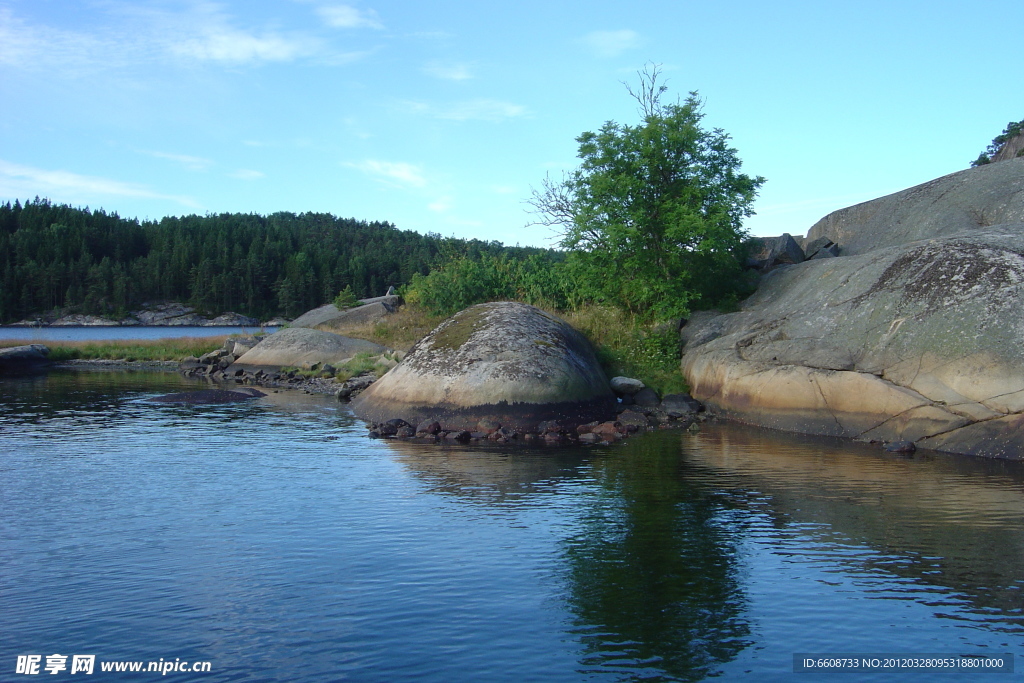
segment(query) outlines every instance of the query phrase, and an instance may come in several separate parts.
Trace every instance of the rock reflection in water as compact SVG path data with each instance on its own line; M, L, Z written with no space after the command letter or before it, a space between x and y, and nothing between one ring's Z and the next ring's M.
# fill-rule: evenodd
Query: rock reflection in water
M734 499L758 500L756 506L774 517L776 527L801 526L803 534L816 536L818 541L830 546L864 545L873 552L835 554L832 560L859 572L880 570L923 584L942 588L945 601L953 595L970 601L969 609L1002 623L1001 630L1024 632L1022 593L1024 580L1024 463L920 452L912 459L889 454L869 445L722 424L681 438L685 460L706 470L704 477L739 495Z

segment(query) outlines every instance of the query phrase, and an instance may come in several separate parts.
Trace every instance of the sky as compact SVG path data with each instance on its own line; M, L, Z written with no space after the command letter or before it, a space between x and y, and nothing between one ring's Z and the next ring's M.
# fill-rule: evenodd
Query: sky
M38 197L142 219L184 214L314 212L392 223L401 229L535 246L557 244L557 231L532 224L526 201L549 173L554 180L578 165L576 137L610 120L633 125L640 117L625 88L648 63L660 64L671 98L697 90L704 101L704 126L728 132L746 173L767 178L745 227L755 235L804 234L816 220L834 210L897 191L965 168L1009 122L1024 119L1024 91L1018 82L1024 51L1016 34L1024 23L1024 1L961 2L688 1L435 1L233 0L224 2L137 0L0 0L0 202Z

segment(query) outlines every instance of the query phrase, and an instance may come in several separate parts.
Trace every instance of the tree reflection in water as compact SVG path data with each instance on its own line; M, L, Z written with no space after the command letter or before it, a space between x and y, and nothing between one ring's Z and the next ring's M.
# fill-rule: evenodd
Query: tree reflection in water
M680 457L678 439L637 439L594 460L592 474L601 489L589 499L581 531L564 542L568 579L568 605L576 617L574 630L586 649L581 662L584 671L619 671L626 680L699 680L713 673L751 643L749 626L744 617L744 598L737 575L733 533L720 520L728 499L706 484L703 477L687 477L685 460Z

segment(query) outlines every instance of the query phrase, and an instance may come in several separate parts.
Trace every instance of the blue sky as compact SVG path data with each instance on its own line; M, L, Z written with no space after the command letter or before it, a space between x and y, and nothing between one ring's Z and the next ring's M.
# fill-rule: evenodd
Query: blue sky
M705 101L705 125L728 131L748 173L767 177L748 227L755 234L803 233L827 212L963 169L1009 121L1024 118L1019 28L1024 22L1023 2L661 2L466 2L336 2L332 0L253 0L224 2L87 0L0 0L0 201L38 196L141 218L212 212L320 211L368 220L387 220L406 230L546 246L555 236L548 228L527 226L530 188L575 166L576 136L609 120L633 124L638 114L624 87L647 62L661 63L672 95L698 90Z

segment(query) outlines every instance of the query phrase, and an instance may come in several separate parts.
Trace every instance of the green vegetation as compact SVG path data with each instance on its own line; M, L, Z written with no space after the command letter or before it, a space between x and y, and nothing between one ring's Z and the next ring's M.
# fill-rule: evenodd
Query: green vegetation
M150 340L125 340L92 341L32 342L9 340L0 342L1 347L17 346L32 343L40 343L50 348L49 360L56 362L81 359L87 360L162 361L180 361L190 356L200 356L221 347L227 338L226 336L195 338L170 338Z
M641 106L642 122L633 126L608 121L597 133L585 132L577 138L581 166L557 183L548 178L531 201L541 224L562 229L561 246L570 253L566 263L571 279L584 299L611 304L649 320L687 315L693 303L714 301L736 290L742 284L741 245L746 236L741 220L753 214L752 204L764 179L739 173L741 162L722 129L702 129L702 102L694 91L684 101L668 104L661 101L667 87L658 83L659 67L651 65L641 73L638 89L626 88Z
M518 257L544 253L545 249L505 247L499 243L456 239L398 230L389 223L342 219L323 213L227 214L165 218L157 222L121 218L116 214L57 205L38 198L32 201L0 204L0 323L7 323L56 308L67 311L120 317L145 302L165 300L187 303L206 315L234 311L262 319L280 315L293 317L329 301L348 286L356 299L380 295L389 287L409 282L415 273L425 275L433 265L457 253L470 258L503 253Z
M752 287L742 268L743 219L753 214L752 203L765 179L740 173L740 160L722 129L704 130L700 101L696 93L672 105L661 101L667 87L658 83L659 69L654 65L641 73L639 89L626 88L641 106L642 122L634 126L608 122L597 133L585 132L577 138L581 166L557 183L548 178L531 199L539 224L560 227L562 252L535 253L522 258L508 253L453 256L424 274L415 274L402 293L408 303L429 316L447 316L478 302L515 299L556 312L593 340L607 373L638 377L661 393L686 390L679 369L678 321L695 308L732 308Z
M999 151L1002 146L1008 141L1024 132L1024 120L1016 122L1010 122L1000 135L996 136L985 150L979 156L975 161L971 162L971 166L975 167L991 163L992 159Z
M357 306L362 302L354 295L351 285L346 285L344 289L340 291L333 301L334 306L340 310L343 310Z

